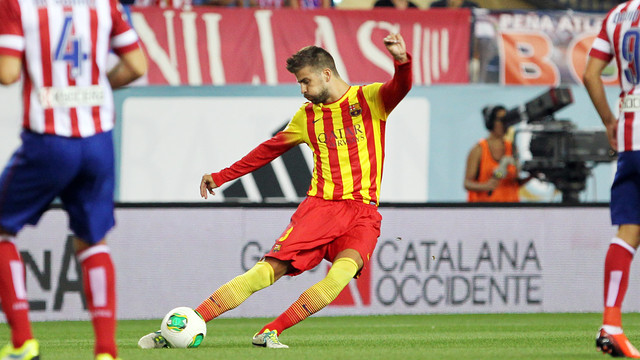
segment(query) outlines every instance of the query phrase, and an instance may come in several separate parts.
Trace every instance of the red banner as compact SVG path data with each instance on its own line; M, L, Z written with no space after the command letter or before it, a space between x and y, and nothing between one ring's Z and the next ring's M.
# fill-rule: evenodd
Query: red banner
M148 85L176 85L275 84L296 83L295 77L285 69L286 59L304 46L315 45L325 48L334 56L339 74L347 81L354 83L366 83L386 80L393 72L393 63L381 40L390 32L401 32L414 61L414 84L467 83L471 11L443 9L424 11L415 10L399 11L392 9L358 10L264 10L198 7L191 11L154 8L131 8L132 22L141 39L150 61Z

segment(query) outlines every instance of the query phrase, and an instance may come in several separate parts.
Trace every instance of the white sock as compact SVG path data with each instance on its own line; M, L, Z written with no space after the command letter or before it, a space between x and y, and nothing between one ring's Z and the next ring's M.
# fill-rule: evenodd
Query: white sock
M603 329L609 334L614 335L622 334L623 332L622 328L620 327L609 325L603 325L602 328Z

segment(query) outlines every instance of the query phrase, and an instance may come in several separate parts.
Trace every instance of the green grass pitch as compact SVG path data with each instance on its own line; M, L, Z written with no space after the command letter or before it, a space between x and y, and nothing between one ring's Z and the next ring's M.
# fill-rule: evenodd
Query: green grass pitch
M252 359L305 360L358 359L362 360L385 359L519 359L607 359L595 350L595 336L602 315L591 313L562 313L555 314L406 315L391 316L312 317L286 331L279 339L291 349L274 349L254 348L251 344L251 336L271 319L219 319L208 323L208 334L202 345L195 349L164 349L144 350L136 348L139 337L158 328L160 320L119 321L117 339L122 360L204 359ZM73 322L34 322L34 332L41 345L41 358L45 360L57 360L92 359L93 333L89 321ZM640 313L623 315L626 334L634 344L640 345ZM0 324L1 341L8 342L9 335L7 324Z

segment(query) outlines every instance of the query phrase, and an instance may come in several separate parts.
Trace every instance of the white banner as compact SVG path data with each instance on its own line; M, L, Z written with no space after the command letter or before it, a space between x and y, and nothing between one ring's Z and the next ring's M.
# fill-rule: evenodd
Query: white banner
M382 233L366 272L318 315L464 313L527 312L596 312L601 310L603 263L608 244L616 229L609 225L608 208L380 208L383 218ZM123 208L117 209L117 226L108 236L118 275L118 314L123 319L161 318L169 309L181 305L195 307L219 286L249 268L265 253L287 225L294 208ZM28 292L34 320L88 319L88 315L83 306L78 268L67 240L66 215L60 210L52 210L45 215L38 227L25 229L17 239L26 265ZM239 307L222 316L237 317L277 316L307 288L325 276L330 263L324 262L314 270L293 278L285 277L272 286L255 294ZM640 311L640 288L633 276L640 270L635 262L624 311Z
M169 96L129 97L123 105L122 120L122 153L119 200L123 202L191 202L200 200L199 185L202 174L218 171L229 166L285 126L304 101L301 97L270 96L240 97L202 96L183 97ZM409 97L403 100L389 117L386 129L386 157L381 198L388 202L426 202L428 190L430 105L426 98ZM305 197L309 186L313 161L311 152L305 144L286 153L260 170L224 185L211 201L223 201L227 198L243 202L298 202ZM303 177L305 167L308 178Z

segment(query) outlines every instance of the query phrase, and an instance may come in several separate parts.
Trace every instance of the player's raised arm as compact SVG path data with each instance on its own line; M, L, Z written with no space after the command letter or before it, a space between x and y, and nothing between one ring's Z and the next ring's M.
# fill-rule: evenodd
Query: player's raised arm
M382 85L380 91L380 95L384 104L386 112L390 113L406 95L412 87L411 57L406 50L406 45L403 38L400 34L392 34L385 37L383 41L389 53L393 56L395 69L393 78Z

